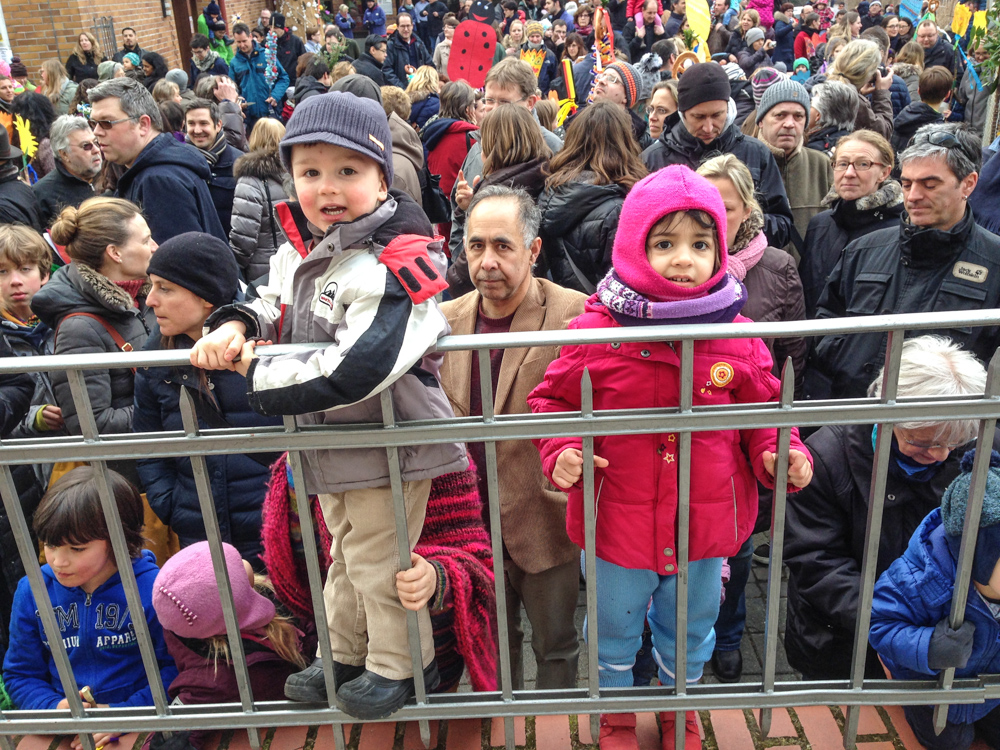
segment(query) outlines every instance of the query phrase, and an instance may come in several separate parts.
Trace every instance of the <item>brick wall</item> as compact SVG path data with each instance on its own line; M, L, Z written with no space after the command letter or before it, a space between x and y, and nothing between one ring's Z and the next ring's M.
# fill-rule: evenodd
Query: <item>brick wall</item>
M136 28L141 48L163 54L170 67L183 67L186 71L189 52L179 50L174 8L192 7L189 17L195 13L193 1L172 4L170 0L164 0L168 15L164 17L160 0L3 0L3 10L12 49L27 65L30 79L37 83L39 79L39 67L44 60L54 56L64 62L71 52L81 30L91 30L95 19L104 16L113 17L117 43L120 49L120 30L127 25ZM230 0L226 4L227 19L231 24L238 12L245 18L256 19L261 8L267 4L265 0ZM198 0L197 12L201 12L208 0ZM104 52L109 57L118 49ZM185 23L194 23L188 18Z

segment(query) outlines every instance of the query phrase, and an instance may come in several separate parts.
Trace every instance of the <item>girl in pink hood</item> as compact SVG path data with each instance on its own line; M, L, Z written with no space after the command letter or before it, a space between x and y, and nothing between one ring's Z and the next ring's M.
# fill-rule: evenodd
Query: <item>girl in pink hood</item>
M662 685L675 683L676 548L678 436L672 433L599 437L595 439L596 486L598 490L596 537L600 687L632 687L632 669L647 617L653 634L653 652ZM653 173L635 185L625 201L613 250L613 267L570 328L579 329L647 325L747 322L739 313L746 300L746 287L727 271L726 211L717 188L685 166L672 166ZM772 488L777 436L776 429L693 432L691 454L687 682L698 682L715 644L714 626L719 610L723 559L736 553L750 534L757 515L757 480ZM680 401L680 347L667 342L565 346L529 399L533 412L564 412L580 410L580 380L585 367L592 378L595 409L678 408ZM756 339L695 341L694 349L694 406L770 402L778 399L779 387L766 346ZM537 440L546 476L569 493L567 520L569 536L583 547L582 440L568 437ZM602 750L637 750L634 713L601 716L600 746ZM789 466L790 491L806 486L812 477L811 457L793 429ZM686 715L686 750L702 747L697 717L693 710ZM674 748L674 712L661 714L664 750Z

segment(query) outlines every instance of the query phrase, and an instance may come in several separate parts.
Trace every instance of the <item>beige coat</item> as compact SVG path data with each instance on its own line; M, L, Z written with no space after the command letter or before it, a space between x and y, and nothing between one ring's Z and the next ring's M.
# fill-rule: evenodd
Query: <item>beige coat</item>
M502 537L513 561L527 573L539 573L578 558L581 550L569 540L566 529L567 496L552 486L543 475L538 451L529 440L498 441L497 450ZM550 362L559 356L559 346L506 349L502 362L495 399L495 414L530 414L525 398L541 381ZM565 330L570 322L583 312L586 295L536 277L512 320L511 332ZM457 416L469 417L472 351L447 352L440 372L441 382ZM474 334L480 301L479 291L473 291L441 306L454 335Z

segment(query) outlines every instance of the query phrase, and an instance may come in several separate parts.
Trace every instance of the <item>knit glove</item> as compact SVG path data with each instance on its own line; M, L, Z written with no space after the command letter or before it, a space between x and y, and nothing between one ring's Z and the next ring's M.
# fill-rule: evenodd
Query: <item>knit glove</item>
M967 620L955 631L949 625L949 621L946 617L937 624L931 637L928 652L928 666L932 669L937 671L949 668L965 668L972 653L975 625Z

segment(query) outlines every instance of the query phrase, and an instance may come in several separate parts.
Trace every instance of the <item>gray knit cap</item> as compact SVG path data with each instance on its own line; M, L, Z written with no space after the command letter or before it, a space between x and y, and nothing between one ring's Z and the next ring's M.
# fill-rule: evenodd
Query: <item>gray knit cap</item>
M753 27L746 32L745 38L745 42L748 48L749 47L758 41L765 39L765 33L760 27Z
M281 159L286 169L291 169L291 150L293 145L304 144L327 143L352 150L376 161L380 166L386 178L386 184L391 185L393 180L392 151L392 140L385 111L377 102L345 92L332 92L311 97L303 101L295 108L286 128L286 132L280 144Z
M988 584L1000 555L1000 454L993 450L989 459L990 467L988 472L973 565L972 579L982 584ZM942 497L941 516L948 544L957 560L961 541L971 482L975 450L970 450L963 456L960 464L961 472L946 489Z
M189 78L187 73L181 69L171 69L165 74L164 79L177 85L181 93L187 90L189 83Z
M783 79L769 86L763 93L757 110L756 121L759 125L766 113L779 104L791 102L802 105L808 118L810 111L810 95L804 86L798 82L790 79Z

